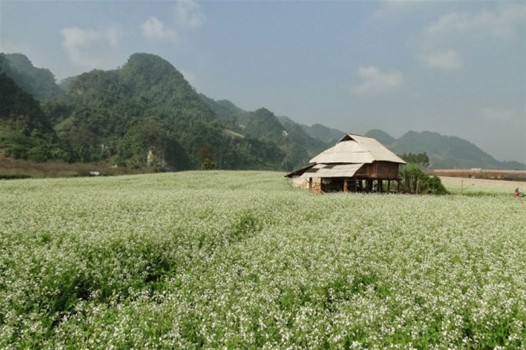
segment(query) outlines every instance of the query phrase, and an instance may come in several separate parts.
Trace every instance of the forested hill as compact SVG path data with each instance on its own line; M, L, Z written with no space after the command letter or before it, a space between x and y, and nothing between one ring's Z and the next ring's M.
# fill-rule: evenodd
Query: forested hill
M31 159L37 161L43 161L52 158L60 158L67 159L69 156L67 149L58 138L47 115L42 110L39 103L29 94L16 85L14 81L4 73L0 72L0 150L14 157L19 158Z
M296 123L290 119L285 117L279 117L264 107L252 112L246 111L236 106L231 102L227 100L216 101L201 94L202 98L223 122L227 129L239 135L255 138L278 145L282 149L285 154L284 165L284 169L289 170L307 164L310 158L327 148L331 144L309 135L304 129L302 125Z
M108 160L120 166L144 167L150 166L166 170L178 170L208 168L239 169L257 168L262 169L278 169L286 156L277 145L247 137L239 138L226 133L223 124L178 71L168 62L157 56L149 54L133 54L122 68L114 71L94 71L80 75L69 82L66 94L49 103L48 110L59 136L69 144L76 159L86 162Z
M25 55L19 54L7 54L0 56L0 71L2 71L12 79L15 83L15 84L38 100L42 101L51 97L57 96L62 93L60 87L56 84L55 79L52 73L49 69L34 67L30 60Z
M121 69L108 71L96 70L68 79L61 92L44 99L42 112L67 150L67 156L61 155L69 161L92 162L102 161L126 167L153 167L165 170L177 170L210 168L233 169L263 169L288 170L303 165L314 152L320 151L327 145L310 137L293 125L283 125L272 112L264 109L253 112L235 111L233 104L221 112L221 103L199 96L182 75L170 63L159 57L151 54L133 54ZM25 74L35 70L19 71L21 66L12 63L9 56L0 56L2 73L13 76ZM34 80L29 80L24 89L29 93L35 89ZM2 146L3 153L8 156L19 156ZM36 160L26 154L24 158Z
M318 123L309 126L305 125L301 125L305 132L312 137L323 141L328 143L332 145L344 136L344 132L339 130L327 127Z

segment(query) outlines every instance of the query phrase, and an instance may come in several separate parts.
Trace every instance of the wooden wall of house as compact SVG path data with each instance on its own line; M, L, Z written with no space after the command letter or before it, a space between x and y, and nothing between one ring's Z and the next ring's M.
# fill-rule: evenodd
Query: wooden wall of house
M370 178L381 179L398 179L399 175L399 164L390 162L378 161L371 164L367 164L360 169L361 170L363 169L364 174L356 174L356 176L364 175Z

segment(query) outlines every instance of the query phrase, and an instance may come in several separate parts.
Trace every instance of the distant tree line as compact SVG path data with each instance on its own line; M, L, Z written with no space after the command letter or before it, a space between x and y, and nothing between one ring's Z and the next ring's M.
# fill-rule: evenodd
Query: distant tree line
M399 155L400 159L401 158L408 163L411 163L416 164L422 167L428 167L429 165L429 158L426 152L421 152L423 153L404 153Z

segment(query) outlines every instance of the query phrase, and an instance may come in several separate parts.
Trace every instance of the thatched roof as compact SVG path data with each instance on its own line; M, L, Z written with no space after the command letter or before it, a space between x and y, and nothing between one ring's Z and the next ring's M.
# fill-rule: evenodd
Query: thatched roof
M347 134L341 138L336 145L322 152L310 160L310 163L324 163L322 164L347 163L360 164L371 163L375 161L385 161L402 164L406 162L389 150L375 139L363 136Z
M325 178L334 177L353 177L358 170L364 165L362 164L317 164L312 166L307 170L301 174L301 178L318 177L327 177Z
M312 177L326 178L341 177L353 177L363 165L379 161L389 162L399 164L405 164L405 161L389 150L375 139L363 136L347 134L338 141L336 145L322 152L310 160L310 165L287 174L286 177L290 177L299 176L304 179Z

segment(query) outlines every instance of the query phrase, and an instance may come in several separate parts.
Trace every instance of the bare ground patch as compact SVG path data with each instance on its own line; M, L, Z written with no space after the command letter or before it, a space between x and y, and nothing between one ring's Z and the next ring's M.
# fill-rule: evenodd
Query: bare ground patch
M522 192L526 191L526 183L521 181L494 180L463 177L459 177L439 176L442 182L449 191L456 193L475 193L479 192L498 193L504 194L505 193L509 193L511 197L516 187Z

